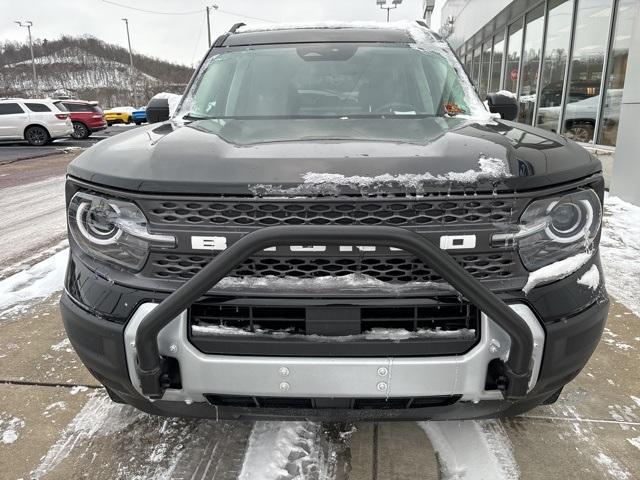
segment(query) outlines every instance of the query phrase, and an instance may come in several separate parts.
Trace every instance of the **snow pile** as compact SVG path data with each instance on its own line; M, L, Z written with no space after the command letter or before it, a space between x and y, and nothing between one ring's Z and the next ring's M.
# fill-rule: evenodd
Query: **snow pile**
M49 348L52 350L58 352L64 351L69 353L73 352L70 341L67 337L56 344L53 345Z
M403 174L393 175L388 173L375 176L347 176L336 173L324 173L308 172L302 176L303 183L295 187L288 188L266 184L249 185L249 188L255 196L276 195L294 196L301 195L338 195L341 188L350 188L366 194L377 190L398 187L421 192L427 184L433 184L440 185L449 183L456 184L474 184L484 180L495 182L511 176L506 160L490 157L480 154L478 161L478 169L472 169L462 172L451 172L435 175L428 172L417 174Z
M24 428L25 422L21 419L17 417L5 418L3 414L0 418L0 443L5 444L12 444L19 438L19 434L20 430Z
M496 420L480 421L421 422L417 423L425 432L438 455L442 469L440 478L444 480L479 480L483 479L500 480L516 480L520 478L519 468L515 460L511 443L501 423Z
M269 330L257 328L252 332L241 328L216 325L193 325L191 330L194 334L211 336L224 335L269 335L282 338L322 342L345 342L367 340L376 340L399 341L420 338L442 338L471 339L475 337L475 329L443 330L439 328L433 329L420 329L413 331L400 328L374 328L361 334L337 336L307 335L297 334L284 330Z
M634 446L639 450L640 450L640 436L632 438L627 439L627 440L630 444Z
M62 289L69 251L67 248L44 260L26 270L22 271L0 281L0 316L15 312L22 305L31 303L35 300L45 298Z
M408 282L397 284L382 281L360 272L341 276L329 276L304 279L289 276L279 277L272 275L266 275L258 277L224 277L213 289L218 290L251 289L258 289L270 291L290 290L322 292L329 291L333 292L337 289L352 291L375 290L386 292L399 293L414 289L429 289L448 290L452 288L447 284L432 282Z
M565 277L576 271L588 262L593 254L584 252L553 263L530 273L526 284L522 290L527 294L538 285L555 281Z
M623 201L613 196L606 196L605 203L600 251L603 262L603 268L608 292L621 302L635 314L640 315L640 263L640 207Z
M590 269L577 280L577 283L586 287L594 291L597 289L600 283L600 273L598 268L594 263Z
M332 471L331 464L336 460L331 458L326 459L315 439L319 434L319 425L311 422L291 422L257 421L254 425L249 438L239 480L278 480L286 478L310 478L329 479L334 476L328 472Z

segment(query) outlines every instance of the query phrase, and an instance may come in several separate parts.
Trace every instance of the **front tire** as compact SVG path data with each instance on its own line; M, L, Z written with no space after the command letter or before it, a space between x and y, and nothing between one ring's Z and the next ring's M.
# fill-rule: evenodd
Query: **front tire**
M143 123L139 121L135 121L135 124L138 126L142 124Z
M74 131L71 135L73 138L78 140L87 138L90 134L90 132L86 125L81 122L78 122L74 121L73 123Z
M107 122L107 126L110 127L113 125L113 122Z
M25 131L25 139L30 145L35 146L41 146L45 145L51 141L50 136L48 132L44 127L38 126L30 126Z

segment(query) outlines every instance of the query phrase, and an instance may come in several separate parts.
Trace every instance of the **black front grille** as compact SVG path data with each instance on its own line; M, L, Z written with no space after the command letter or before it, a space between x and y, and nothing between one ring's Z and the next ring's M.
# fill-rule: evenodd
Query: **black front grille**
M258 408L276 409L280 408L295 409L335 409L368 410L411 409L454 405L462 396L397 397L383 398L328 398L282 397L225 395L208 394L204 396L210 404L221 407Z
M385 199L347 198L302 200L240 199L220 199L215 201L175 200L140 200L141 204L150 223L154 225L185 225L205 227L219 226L240 227L262 227L278 225L368 225L421 226L458 223L463 224L502 223L511 222L516 214L513 198L476 198L472 196L453 198L443 196L425 200L419 199L412 200L393 198Z
M192 343L204 353L215 354L290 356L304 355L327 356L418 356L463 354L475 345L480 337L480 313L475 306L450 295L422 300L419 305L318 305L302 306L280 305L252 306L221 304L211 301L204 301L193 304L189 310L189 336Z
M343 276L359 272L385 282L439 282L443 279L430 268L416 258L406 255L377 255L369 253L356 256L296 256L292 255L280 256L256 256L248 259L229 275L235 277L249 277L272 276L280 278L293 277L302 279L332 276ZM152 253L147 265L146 275L161 279L186 280L198 273L212 258L198 255L166 253ZM515 274L515 251L503 251L494 253L453 255L455 259L464 267L466 271L479 280L492 279L507 279Z

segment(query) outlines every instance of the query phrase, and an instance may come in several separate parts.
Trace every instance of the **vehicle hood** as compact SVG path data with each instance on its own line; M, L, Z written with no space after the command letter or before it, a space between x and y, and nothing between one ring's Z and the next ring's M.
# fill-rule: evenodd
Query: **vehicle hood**
M350 119L202 120L185 124L170 122L134 129L98 143L76 158L67 169L70 176L94 183L132 191L174 193L259 194L296 195L379 190L498 191L524 190L575 180L601 171L600 162L576 144L550 132L506 121L477 122L463 118L429 118Z

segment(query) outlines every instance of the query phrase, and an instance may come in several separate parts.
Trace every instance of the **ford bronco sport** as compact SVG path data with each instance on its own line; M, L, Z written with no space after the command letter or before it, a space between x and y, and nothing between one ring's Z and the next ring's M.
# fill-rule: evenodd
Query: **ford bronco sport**
M489 94L487 110L448 45L419 21L387 25L295 25L255 28L237 25L216 41L193 77L172 118L107 139L78 156L69 166L66 191L71 252L61 305L66 331L78 355L115 400L154 414L218 418L270 417L332 419L458 419L514 415L555 399L584 366L599 341L609 308L598 253L604 186L600 162L576 144L550 132L509 121L518 113L515 99L503 94Z

